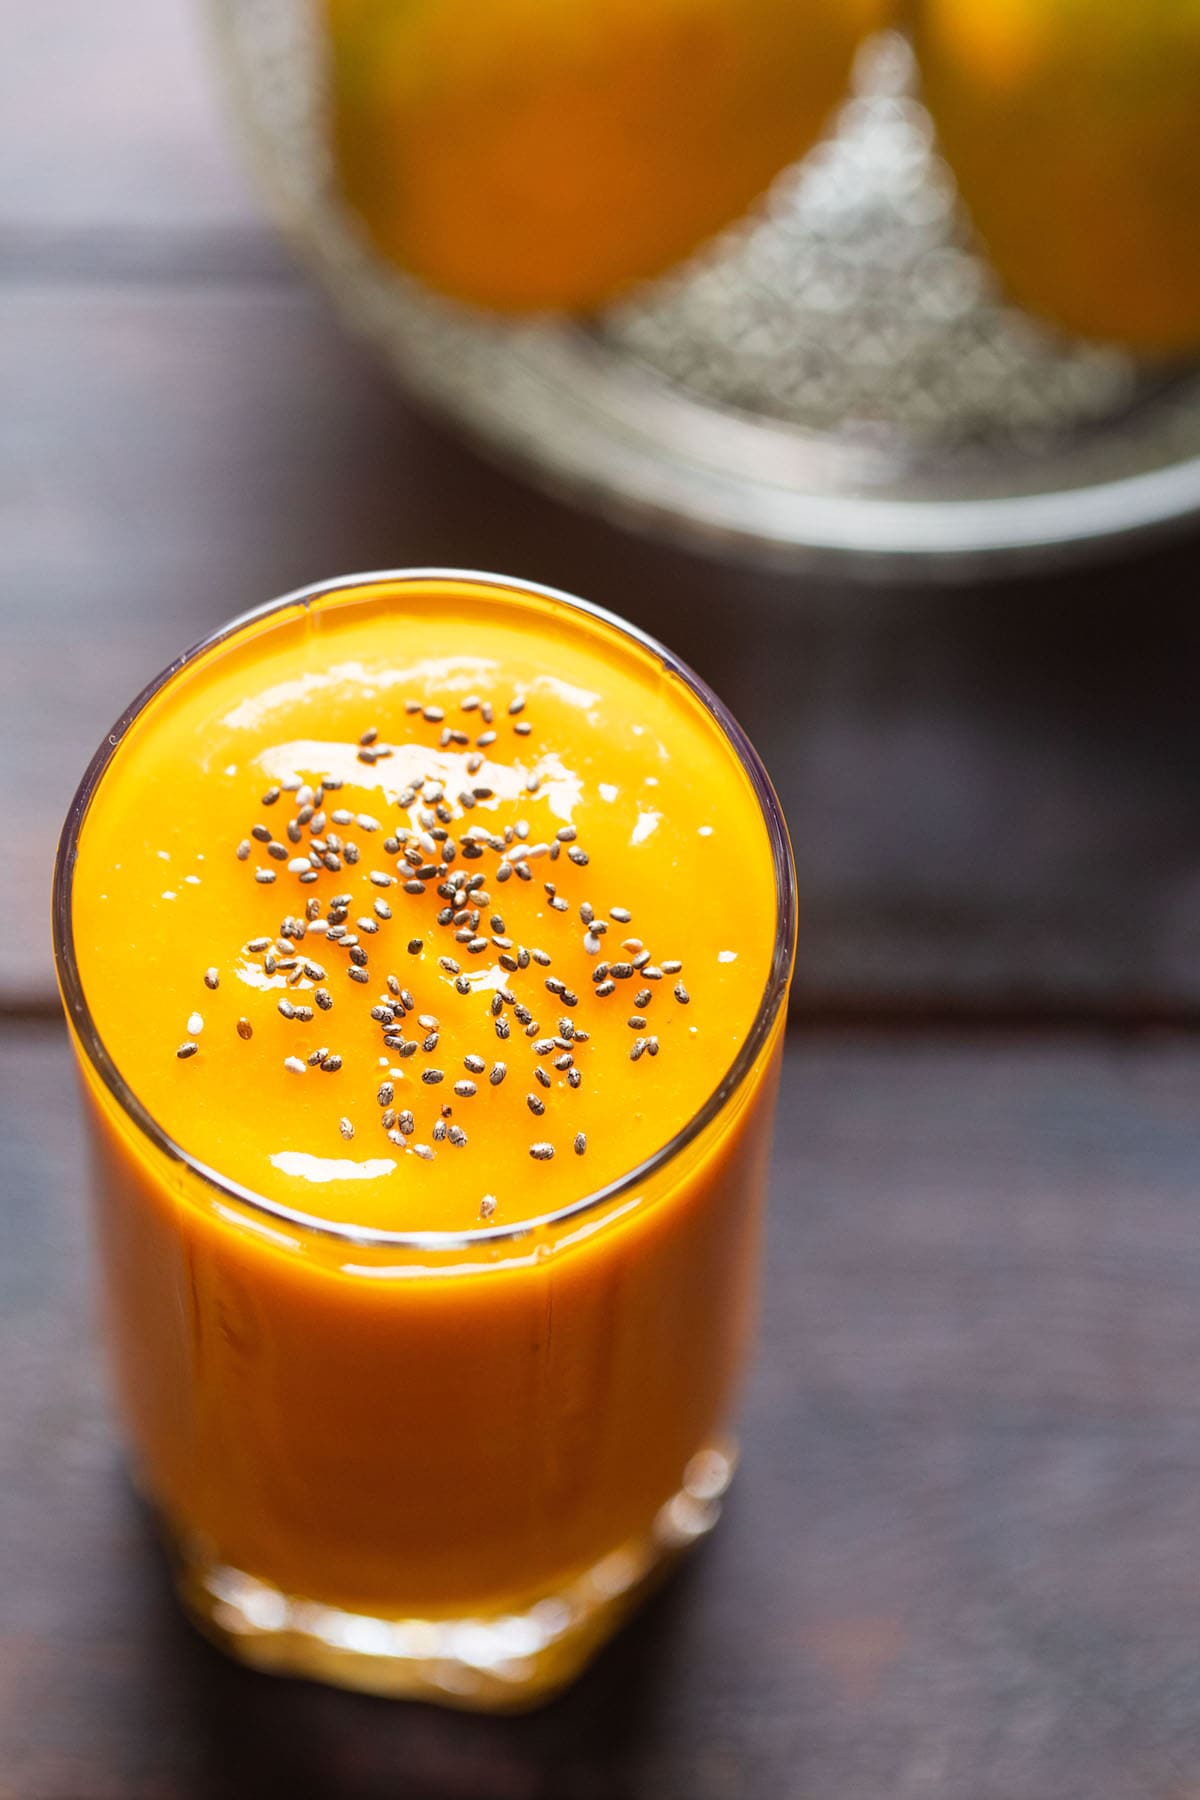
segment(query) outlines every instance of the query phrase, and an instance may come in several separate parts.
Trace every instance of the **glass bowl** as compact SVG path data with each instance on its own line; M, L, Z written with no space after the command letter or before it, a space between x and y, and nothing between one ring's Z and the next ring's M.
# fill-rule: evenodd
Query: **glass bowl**
M504 321L434 297L375 257L335 197L325 143L320 42L312 6L292 0L210 0L236 108L277 219L353 325L378 348L402 382L506 464L617 519L686 542L769 561L885 578L1035 567L1180 525L1200 514L1200 368L1147 368L1119 350L1056 335L1005 302L975 247L926 113L916 98L912 55L904 37L888 32L865 47L832 136L777 181L758 209L668 278L642 285L595 318Z

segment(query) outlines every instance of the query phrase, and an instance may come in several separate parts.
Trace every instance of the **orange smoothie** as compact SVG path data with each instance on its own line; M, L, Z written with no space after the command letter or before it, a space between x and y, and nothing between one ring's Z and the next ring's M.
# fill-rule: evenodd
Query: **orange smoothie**
M67 821L56 886L56 949L96 1146L99 1233L119 1392L140 1479L166 1525L186 1603L208 1631L245 1659L353 1684L477 1705L527 1704L567 1680L662 1565L713 1522L730 1469L727 1424L752 1318L756 1244L793 932L790 855L769 787L749 747L699 684L656 646L566 597L493 578L428 572L314 589L236 624L169 673L110 737Z

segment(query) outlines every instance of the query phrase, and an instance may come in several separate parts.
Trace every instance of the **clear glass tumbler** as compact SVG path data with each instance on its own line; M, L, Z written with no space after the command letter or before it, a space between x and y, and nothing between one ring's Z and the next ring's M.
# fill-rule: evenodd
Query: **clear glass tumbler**
M763 1195L795 933L794 870L780 808L754 749L715 696L665 649L615 618L568 596L503 578L417 571L322 584L236 620L165 669L111 731L84 778L63 830L53 895L56 959L92 1136L98 1235L117 1390L136 1475L163 1525L184 1606L204 1632L244 1662L360 1688L484 1709L532 1705L569 1680L681 1550L711 1529L734 1464L729 1420L752 1329ZM122 780L121 741L145 711L192 689L212 659L253 650L298 614L349 604L402 610L416 583L483 587L496 603L592 636L608 653L648 660L684 685L740 760L773 864L776 916L768 976L750 1031L704 1103L647 1161L544 1218L447 1234L353 1227L295 1211L241 1187L176 1144L121 1077L98 1030L78 968L73 928L77 847L101 785Z

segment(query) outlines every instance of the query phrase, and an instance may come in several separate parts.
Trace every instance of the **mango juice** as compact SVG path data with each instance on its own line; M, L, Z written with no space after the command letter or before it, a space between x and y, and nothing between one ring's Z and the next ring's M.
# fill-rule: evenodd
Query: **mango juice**
M494 578L435 572L354 580L293 596L234 625L167 672L108 738L67 820L56 881L56 952L95 1145L98 1232L119 1396L138 1476L164 1523L186 1603L204 1628L244 1659L358 1685L479 1705L527 1704L567 1680L672 1554L712 1524L731 1467L726 1432L752 1321L761 1202L794 932L790 851L769 785L749 745L701 684L656 645L566 596Z

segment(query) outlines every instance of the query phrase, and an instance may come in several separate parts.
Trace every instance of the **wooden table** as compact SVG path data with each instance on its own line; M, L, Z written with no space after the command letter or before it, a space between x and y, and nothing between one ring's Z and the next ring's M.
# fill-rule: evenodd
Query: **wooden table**
M0 1352L0 1800L241 1800L242 1796L539 1800L1200 1800L1200 909L1200 794L1194 544L1053 581L883 592L739 570L647 544L529 492L413 413L275 249L228 151L187 0L43 0L8 20L0 80L0 764L5 776L7 876L0 950ZM745 1468L718 1536L568 1697L526 1720L484 1722L257 1678L228 1665L182 1624L119 1462L91 1331L82 1166L66 1045L56 1017L44 914L53 838L75 780L111 718L167 657L231 612L305 580L350 568L439 561L511 570L579 590L644 622L711 675L751 729L778 778L796 840L804 912L798 1007L781 1106L763 1348L745 1412Z

